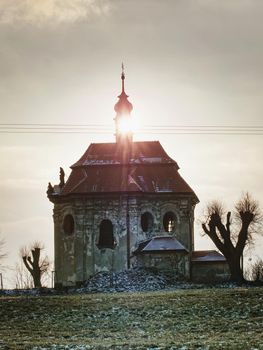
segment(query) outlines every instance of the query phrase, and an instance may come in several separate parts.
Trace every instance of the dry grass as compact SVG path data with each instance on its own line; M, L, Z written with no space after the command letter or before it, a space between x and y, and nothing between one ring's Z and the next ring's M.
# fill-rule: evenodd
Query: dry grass
M104 294L53 296L44 296L0 297L0 349L128 349L218 349L263 349L262 328L263 324L263 288L247 289L243 288L229 289L180 290L165 292Z

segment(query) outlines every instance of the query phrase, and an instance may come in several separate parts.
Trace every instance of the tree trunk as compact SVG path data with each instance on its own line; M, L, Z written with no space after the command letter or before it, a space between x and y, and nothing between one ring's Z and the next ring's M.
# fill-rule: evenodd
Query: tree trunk
M40 288L42 287L41 282L41 275L40 270L37 266L35 269L33 269L32 275L34 283L34 287L36 288Z
M34 270L33 275L34 287L37 288L41 288L42 286L41 284L40 273L39 273L35 271Z
M33 270L32 275L34 282L35 289L36 288L40 288L42 287L41 282L41 273L39 264L40 254L40 248L36 247L33 250L32 248L33 263L32 262Z
M40 288L42 287L41 282L41 269L39 265L40 253L40 248L36 247L37 248L33 248L31 251L33 258L33 262L30 256L26 256L26 255L22 257L24 263L26 267L32 276L35 288Z
M227 261L229 266L231 276L230 279L232 282L241 283L244 281L243 274L243 272L240 265L240 257L238 256L230 256L232 257L227 257Z

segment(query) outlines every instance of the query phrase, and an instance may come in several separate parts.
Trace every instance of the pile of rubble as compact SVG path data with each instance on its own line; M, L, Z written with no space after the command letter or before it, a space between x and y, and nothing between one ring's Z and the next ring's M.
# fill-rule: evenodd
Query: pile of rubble
M148 268L133 268L120 272L100 272L92 276L85 284L82 288L65 288L58 290L48 288L21 290L0 290L0 295L49 295L69 293L95 293L100 292L104 293L117 292L134 292L166 290L179 289L184 289L217 288L234 288L238 285L233 283L211 284L201 284L188 282L179 279L177 275L172 271L160 271ZM254 285L246 283L246 287L251 287Z
M198 288L197 284L193 284L180 281L179 282L174 273L164 272L159 272L152 269L138 268L134 268L132 269L123 271L118 273L110 272L100 272L91 277L86 283L84 287L78 290L78 292L119 292L128 291L132 292L137 291L151 291L164 289L171 288Z

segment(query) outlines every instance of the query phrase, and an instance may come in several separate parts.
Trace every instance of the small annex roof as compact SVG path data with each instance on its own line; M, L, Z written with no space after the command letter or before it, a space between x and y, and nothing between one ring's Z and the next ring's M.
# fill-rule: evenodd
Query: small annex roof
M219 262L226 262L226 258L220 253L214 250L205 250L201 251L193 251L192 254L192 262L197 263Z
M188 251L175 237L171 236L157 236L140 243L138 247L134 252L134 255L143 254L156 253L171 252L175 252L188 253Z

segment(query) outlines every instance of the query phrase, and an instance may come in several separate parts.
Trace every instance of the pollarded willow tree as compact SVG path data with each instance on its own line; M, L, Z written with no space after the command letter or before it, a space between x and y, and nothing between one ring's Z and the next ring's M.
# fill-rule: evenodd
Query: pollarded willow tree
M256 234L262 234L262 216L258 202L253 199L249 193L242 195L241 199L236 203L233 218L230 211L226 215L222 204L217 201L211 202L206 209L206 221L202 223L203 230L211 239L225 257L229 266L232 281L237 282L243 282L243 273L240 262L244 249L249 243L253 243Z
M46 256L42 258L41 255L41 251L44 247L42 243L38 242L34 242L31 247L31 250L27 247L23 247L20 249L20 253L24 264L26 268L32 276L35 289L36 288L41 288L42 286L42 281L41 281L44 274L47 273L50 267L50 262L47 256Z

